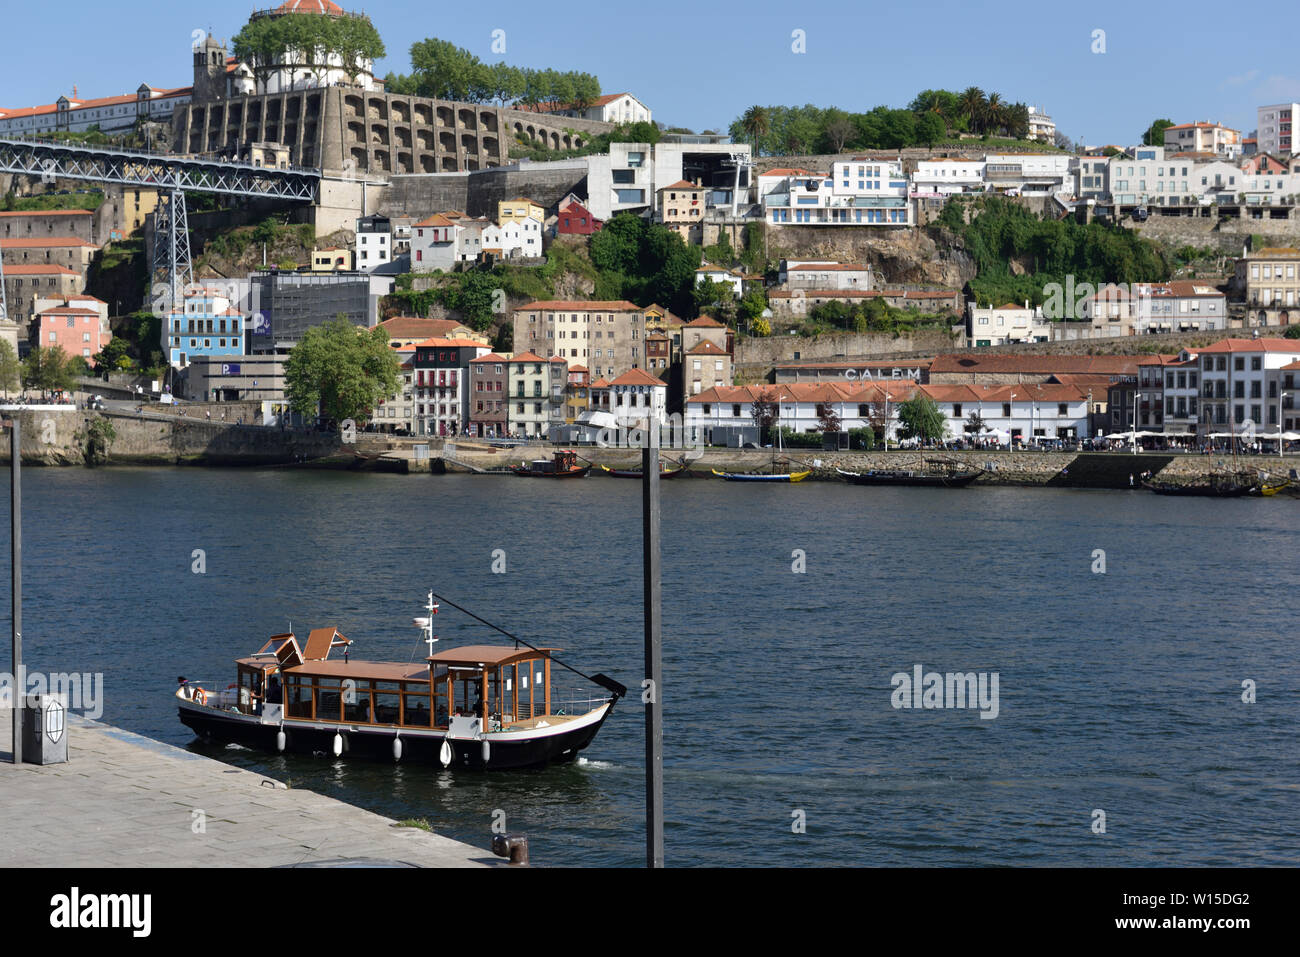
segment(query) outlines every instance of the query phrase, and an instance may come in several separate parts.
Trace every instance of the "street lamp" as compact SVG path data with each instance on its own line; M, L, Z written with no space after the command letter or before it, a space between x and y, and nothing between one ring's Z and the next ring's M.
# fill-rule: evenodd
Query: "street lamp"
M1008 404L1008 426L1007 430L1008 434L1008 452L1012 451L1012 429L1014 413L1014 401L1016 394L1013 390L1010 394L1010 401Z
M1279 458L1283 457L1283 397L1294 395L1291 392L1281 391L1278 398L1278 428Z

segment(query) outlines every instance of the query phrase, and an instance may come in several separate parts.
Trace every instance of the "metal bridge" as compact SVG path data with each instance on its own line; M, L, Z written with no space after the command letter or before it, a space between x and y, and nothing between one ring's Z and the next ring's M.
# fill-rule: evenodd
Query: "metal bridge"
M249 197L313 202L316 198L321 176L320 170L307 168L275 168L230 161L190 158L182 156L31 140L0 139L0 171L37 177L48 183L61 177L161 190L207 192Z
M153 279L166 285L170 293L170 308L180 307L183 287L192 282L184 192L205 192L254 198L307 202L316 202L321 178L320 169L263 167L252 164L48 141L0 138L0 172L39 177L44 183L66 178L159 190L159 201L154 217ZM0 319L7 313L3 290L3 265L0 261ZM164 322L164 345L168 323Z

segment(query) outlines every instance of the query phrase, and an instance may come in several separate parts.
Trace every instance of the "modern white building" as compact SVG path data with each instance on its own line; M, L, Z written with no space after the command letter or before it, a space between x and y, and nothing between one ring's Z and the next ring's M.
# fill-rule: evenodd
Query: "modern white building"
M606 221L619 212L653 210L659 190L682 180L705 187L705 219L714 210L733 210L751 201L752 152L749 144L702 142L661 142L657 143L612 143L607 154L587 157L588 179L588 209L595 218Z
M1293 135L1293 124L1296 118L1300 116L1300 103L1293 102L1258 107L1257 115L1256 151L1286 158L1298 150Z
M1028 139L1048 143L1055 143L1056 125L1050 116L1040 106L1028 106Z
M919 160L915 171L911 176L912 196L946 196L966 192L983 191L984 185L985 160L943 159Z
M391 221L387 217L375 215L358 218L356 229L356 247L355 266L359 271L369 272L392 261L393 256L393 238Z
M857 157L850 160L834 162L829 176L791 176L763 197L765 220L772 225L837 225L906 227L914 224L909 183L899 162Z
M1073 186L1075 157L1070 154L1042 153L1025 153L987 154L985 158L984 177L987 190L1023 195L1047 195Z

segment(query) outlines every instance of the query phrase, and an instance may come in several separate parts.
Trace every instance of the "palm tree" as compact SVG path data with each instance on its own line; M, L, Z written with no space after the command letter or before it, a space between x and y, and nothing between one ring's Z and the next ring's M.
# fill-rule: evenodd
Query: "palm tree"
M968 118L969 127L971 132L978 132L978 127L983 115L985 101L984 92L977 87L970 87L961 93L958 99L959 112Z
M985 132L991 131L998 131L1006 125L1006 104L998 93L990 93L985 101L984 108L983 125Z
M756 155L759 151L759 140L770 131L770 120L767 108L756 105L746 110L740 121L741 128L750 139Z

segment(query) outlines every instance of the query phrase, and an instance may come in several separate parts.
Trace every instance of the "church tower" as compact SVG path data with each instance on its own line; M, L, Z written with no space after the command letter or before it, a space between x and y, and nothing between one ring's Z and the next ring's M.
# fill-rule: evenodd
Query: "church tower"
M225 44L217 39L209 32L193 49L193 101L199 103L226 99L226 65L227 53Z

